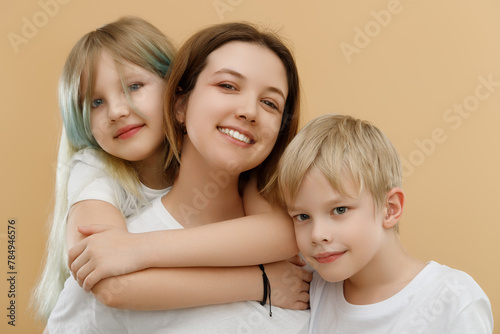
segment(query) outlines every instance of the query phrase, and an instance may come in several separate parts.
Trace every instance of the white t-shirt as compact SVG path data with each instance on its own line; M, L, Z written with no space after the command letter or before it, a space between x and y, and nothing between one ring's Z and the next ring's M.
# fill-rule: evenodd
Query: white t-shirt
M92 293L86 293L73 278L69 277L48 320L47 327L50 334L65 333L128 333L122 323L114 321L116 310L104 306L95 299ZM100 200L110 203L120 210L126 218L138 213L142 207L137 199L131 195L125 193L118 183L105 173L104 165L94 150L90 149L85 149L76 153L68 166L71 170L68 182L68 209L75 203L85 200ZM141 185L142 194L147 202L151 202L155 198L159 198L166 193L167 189L157 190Z
M269 316L269 305L263 306L253 301L246 301L226 304L197 307L165 311L153 311L137 312L127 311L126 323L130 333L215 333L219 334L250 333L285 333L289 334L300 333L307 333L308 329L310 312L284 309L272 306L272 317ZM160 197L153 201L152 206L148 208L139 216L130 220L128 224L129 231L136 233L158 230L177 229L183 228L169 213L162 204Z
M69 166L71 170L68 182L68 209L75 203L85 200L101 200L109 203L113 205L121 211L125 218L138 214L143 207L138 199L134 196L125 192L118 182L112 179L105 171L105 167L95 150L86 148L74 154ZM166 189L157 190L149 188L142 184L139 190L144 198L146 203L150 203L154 199L166 193Z
M97 301L92 293L85 293L72 276L66 282L56 305L49 318L47 325L50 334L55 334L130 333L150 334L155 333L177 333L181 334L198 333L215 333L219 334L230 333L275 333L304 334L308 332L310 312L281 309L273 306L273 314L270 318L268 305L262 306L257 302L244 302L162 311L137 311L113 309L106 306ZM69 202L74 203L87 199L97 199L106 201L118 207L115 197L116 186L102 171L97 162L91 161L96 157L90 153L80 156L73 169L68 188ZM181 225L173 219L163 205L157 191L145 188L146 193L156 194L156 199L142 213L127 220L128 230L134 233L169 229L181 229ZM161 195L166 193L162 190Z
M353 333L385 334L389 333L406 334L422 333L441 334L450 333L477 334L486 333L491 334L493 329L493 318L489 299L472 277L465 273L431 261L406 287L390 298L378 303L366 305L354 305L347 302L344 297L343 290L343 282L332 283L324 281L316 271L311 284L311 320L309 333L313 334L336 333L348 334Z

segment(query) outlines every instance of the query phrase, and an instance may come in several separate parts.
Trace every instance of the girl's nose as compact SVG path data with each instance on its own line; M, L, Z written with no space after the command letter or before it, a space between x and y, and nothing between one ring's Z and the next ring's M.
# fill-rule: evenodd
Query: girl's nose
M108 116L111 121L116 121L121 118L129 115L131 107L128 101L125 96L122 98L117 98L112 101L109 105L108 112Z

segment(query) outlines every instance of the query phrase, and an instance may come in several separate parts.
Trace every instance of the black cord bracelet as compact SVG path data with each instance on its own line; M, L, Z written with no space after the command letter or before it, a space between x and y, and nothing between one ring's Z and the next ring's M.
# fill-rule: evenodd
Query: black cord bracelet
M264 267L261 263L259 266L260 270L261 268L262 273L264 290L263 299L260 303L263 307L266 303L267 299L269 299L269 316L272 317L271 302L271 286L268 278L265 272Z

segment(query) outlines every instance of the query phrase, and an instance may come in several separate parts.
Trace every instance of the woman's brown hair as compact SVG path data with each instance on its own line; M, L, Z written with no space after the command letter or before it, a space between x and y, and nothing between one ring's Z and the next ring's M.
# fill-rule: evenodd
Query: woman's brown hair
M234 41L253 43L267 48L277 55L284 65L287 74L288 94L282 118L280 131L274 147L270 154L260 165L249 171L243 173L240 177L240 187L247 180L251 172L255 171L257 178L257 185L259 190L263 189L269 181L275 178L277 162L287 145L297 133L300 114L300 92L298 72L292 53L275 33L263 31L248 23L224 23L208 27L196 33L183 44L178 52L171 69L168 80L165 104L165 132L171 144L167 157L166 164L167 172L173 180L178 172L183 134L180 124L176 117L176 110L180 104L186 103L196 84L197 78L206 65L208 55L218 48L227 43Z

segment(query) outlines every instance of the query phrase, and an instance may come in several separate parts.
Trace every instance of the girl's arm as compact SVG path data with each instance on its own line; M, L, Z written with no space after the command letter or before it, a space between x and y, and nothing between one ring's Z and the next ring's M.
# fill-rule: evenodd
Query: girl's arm
M83 200L72 205L67 216L66 237L67 250L71 248L76 244L84 239L84 236L78 232L78 227L86 225L90 221L100 224L106 225L111 228L115 228L121 230L126 230L126 222L120 211L113 205L107 202L99 200Z
M262 273L258 267L254 267L149 269L131 274L104 279L92 289L98 300L108 306L133 309L168 309L249 300L261 300L263 295ZM262 224L261 220L252 221L248 217L238 220L205 226L219 226L219 232L213 233L211 229L200 228L199 237L195 243L192 238L183 241L174 235L172 243L181 249L179 253L182 257L186 252L193 253L193 257L202 257L211 249L216 250L226 247L229 257L222 249L217 252L234 262L238 260L235 251L243 256L248 256L242 248L241 240L247 240L248 235L241 226L234 229L234 224L246 225L247 230L251 232L256 230L265 237L259 237L249 250L251 252L263 246L266 254L269 250L266 246L283 239L283 232L278 229L272 238L267 239L270 230L258 228L255 224ZM272 286L273 304L286 308L303 309L308 307L308 291L311 274L305 270L286 261L266 264L266 271ZM220 241L212 242L213 248L204 248L199 246L194 250L185 247L186 244L194 245L218 236ZM136 244L131 244L122 239L116 246L127 246L144 259L153 254L150 248L147 253L138 253ZM129 236L122 225L108 230ZM294 238L293 242L290 254L285 254L282 258L296 253ZM121 254L121 250L111 245L112 253ZM265 214L269 217L275 214L278 219L282 211ZM231 230L236 231L236 241L232 242L233 236ZM196 229L190 229L166 232L184 232ZM165 248L165 239L157 241ZM85 270L84 265L76 278L82 280L79 274ZM101 239L106 245L110 245L109 240ZM266 227L276 226L271 222L266 224ZM256 263L267 262L256 258ZM93 216L82 216L88 219ZM105 232L96 235L104 236ZM212 238L206 235L212 233ZM198 260L202 265L203 260ZM107 205L113 209L112 205ZM87 207L87 211L92 209Z
M117 308L140 309L170 309L249 300L261 300L263 296L263 286L262 273L256 265L252 267L205 268L197 268L149 269L127 275L114 277L103 280L94 287L93 291L97 299L106 305ZM310 273L286 261L265 265L266 272L272 285L272 298L274 305L294 309L306 309L308 305L308 296L309 283L312 278ZM111 223L117 231L126 228L124 219L119 210L109 203L98 200L86 200L77 203L72 206L68 215L67 240L69 246L81 238L76 228L90 219L103 223Z
M69 251L69 262L72 272L76 274L79 284L87 291L104 278L155 267L240 266L254 265L273 262L289 258L298 253L293 226L290 218L282 208L272 207L259 195L254 181L250 183L245 191L244 200L247 213L252 215L236 219L187 229L160 231L144 233L129 233L125 230L93 225L80 228L80 232L90 235Z
M193 228L142 233L130 233L121 229L93 225L79 230L87 234L93 234L79 243L69 253L70 268L77 278L79 283L87 291L101 279L108 277L154 267L237 266L254 265L282 260L298 254L293 227L288 217L277 211L263 214L248 216L238 219Z

